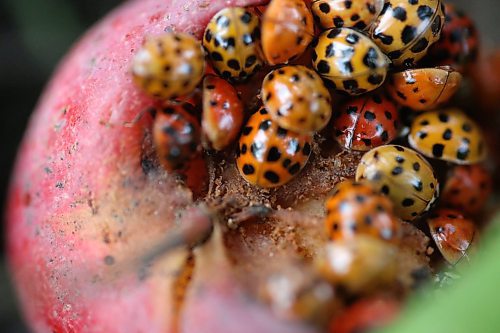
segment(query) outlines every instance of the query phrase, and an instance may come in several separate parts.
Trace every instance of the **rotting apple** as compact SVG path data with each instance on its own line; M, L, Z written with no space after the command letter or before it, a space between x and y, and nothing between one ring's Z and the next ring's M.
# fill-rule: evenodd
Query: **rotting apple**
M224 161L211 158L207 178L203 160L197 160L188 171L186 182L160 168L151 156L151 115L144 111L155 103L134 86L130 72L131 61L146 36L173 30L192 33L199 38L208 20L222 7L260 5L264 0L136 0L124 4L95 27L76 45L55 74L33 116L20 150L11 185L7 214L8 255L10 267L26 320L34 332L195 332L200 333L317 332L318 326L304 324L306 318L294 318L294 306L271 311L273 298L258 300L262 286L270 286L267 275L280 276L276 271L279 264L299 261L300 277L289 282L303 293L305 305L316 298L309 296L307 288L315 286L305 279L311 259L325 240L321 232L320 204L303 202L326 195L335 183L346 177L352 177L359 155L326 150L320 155L317 143L312 158L315 162L305 168L302 176L272 193L253 188L239 178L237 170ZM192 197L204 192L195 185L207 179L218 185L208 189L206 200L212 203L224 198L238 206L250 197L266 207L295 207L295 211L277 210L269 223L252 223L238 232L223 230L223 224L215 224L210 240L192 250L185 246L165 253L165 243L180 232L179 226L192 226L191 231L212 229L212 212L195 203ZM244 218L246 213L227 208L232 220ZM427 265L425 258L416 258L410 268ZM240 86L250 100L255 93ZM185 241L200 240L188 238L205 234L180 234L188 237ZM323 300L325 304L337 305L335 300ZM296 313L307 314L309 309L299 309ZM296 271L292 266L282 271Z

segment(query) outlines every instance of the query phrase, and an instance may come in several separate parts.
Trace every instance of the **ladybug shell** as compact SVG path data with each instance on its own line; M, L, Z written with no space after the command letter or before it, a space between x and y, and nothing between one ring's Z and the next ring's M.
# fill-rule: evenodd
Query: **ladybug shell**
M429 47L438 40L445 20L444 11L444 6L440 0L387 0L380 15L374 24L371 33L371 37L375 42L388 56L396 67L402 66L407 67L411 67L419 60L425 56Z
M357 0L353 1L337 0L314 0L312 3L311 9L315 19L323 29L335 28L350 27L360 30L363 30L370 26L382 9L384 2L383 0Z
M443 110L426 112L416 117L413 121L408 138L409 144L415 149L426 156L460 164L474 164L482 161L486 156L486 152L484 140L480 129L477 124L460 110L453 108Z
M450 65L463 73L464 67L477 59L479 46L479 37L475 25L471 19L461 11L456 9L452 4L447 3L445 6L445 15L446 13L445 23L439 41L432 45L429 49L427 61L437 65Z
M458 72L449 67L438 67L434 68L411 69L392 74L388 80L387 90L393 99L401 105L419 111L430 110L440 105L445 103L453 97L459 88L462 80L462 75Z
M311 149L312 137L308 135L302 135L280 128L263 106L260 110L252 115L244 127L242 131L237 152L237 166L242 177L250 183L263 188L270 188L280 186L286 183L299 173L307 162L311 153Z
M198 156L200 139L200 127L197 120L193 115L193 108L188 104L178 104L169 106L157 111L153 126L153 142L161 165L168 171L172 171L182 169L186 167L186 163Z
M282 127L300 133L311 133L321 130L327 124L330 119L332 110L330 94L319 75L315 72L303 66L298 65L296 66L286 66L275 70L271 72L265 77L262 87L262 99L265 106L275 121Z
M334 319L330 327L329 333L356 333L373 331L376 329L381 329L388 325L396 319L401 310L401 304L396 299L377 296L376 297L364 298L349 306L337 316Z
M314 35L314 27L313 16L303 0L272 0L269 4L263 16L261 29L262 33L262 48L265 58L269 64L274 65L287 62L292 58L297 56L303 53L312 40Z
M476 214L483 208L492 192L492 187L493 181L490 173L482 166L477 164L468 166L456 166L450 171L442 192L441 199L442 204L459 210L467 214Z
M395 103L383 95L376 93L368 96L357 97L344 102L334 114L334 119L333 123L334 131L334 137L339 144L346 149L351 150L366 151L381 145L386 144L395 139L398 133L398 121L399 117Z
M205 63L204 52L200 42L190 35L183 33L178 33L170 32L158 36L147 38L144 44L133 59L132 72L135 83L151 96L166 100L172 99L192 93L204 75Z
M245 80L259 69L261 65L259 44L260 40L259 20L256 15L240 7L232 7L220 10L211 20L206 27L203 39L203 44L214 68L223 78L237 81L241 80Z
M393 213L393 206L391 201L386 197L378 193L373 187L368 184L359 183L349 180L340 183L335 187L333 195L327 200L326 205L327 215L325 221L325 230L331 240L336 241L340 239L348 239L352 238L357 234L364 234L380 238L380 239L396 243L400 240L399 236L400 222Z
M386 76L388 64L387 58L375 44L369 38L357 31L349 28L336 28L324 31L312 45L314 48L312 56L313 64L314 68L322 77L326 79L329 86L338 90L343 91L351 95L358 95L375 89L381 85L384 81Z
M431 165L418 153L410 149L401 146L393 145L388 145L375 148L366 153L362 158L356 172L356 181L365 180L369 182L379 191L390 198L394 205L394 210L397 215L404 220L410 221L430 209L437 198L439 194L438 187L438 183Z
M381 286L393 285L398 273L397 266L397 259L398 247L390 243L368 235L360 234L348 239L341 239L327 244L323 254L318 255L316 264L320 273L327 280L331 282L335 285L340 285L352 293L369 293L378 290Z
M467 253L476 237L477 230L474 224L471 220L464 218L460 212L450 209L439 209L428 218L427 222L430 229L431 235L444 258L448 262L453 265L457 264L464 257L468 259Z
M243 122L244 111L244 107L234 87L224 79L211 75L204 78L203 87L203 102L202 125L203 134L209 142L211 147L216 150L221 150L225 148L237 138Z

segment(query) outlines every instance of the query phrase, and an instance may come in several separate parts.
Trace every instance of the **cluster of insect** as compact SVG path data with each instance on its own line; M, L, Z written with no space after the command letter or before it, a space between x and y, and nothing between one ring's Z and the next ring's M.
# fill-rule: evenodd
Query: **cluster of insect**
M438 248L449 263L455 264L465 258L477 232L470 217L479 212L491 191L491 177L481 163L486 157L485 143L478 125L464 112L445 105L459 89L462 78L477 52L477 37L471 20L440 0L312 0L272 0L268 5L249 8L234 7L222 9L208 23L201 42L189 34L171 31L159 36L149 37L133 60L132 72L135 83L145 92L162 103L156 113L153 129L154 144L161 164L169 172L181 171L206 151L235 151L237 169L246 181L260 188L272 188L284 185L298 175L307 163L317 134L335 141L345 150L366 152L358 166L354 180L346 180L337 185L326 203L325 231L331 240L332 256L340 254L339 246L358 254L352 261L364 267L363 279L378 276L381 281L389 280L395 243L400 241L401 220L412 221L435 208L441 188L431 162L445 161L451 170L441 191L442 207L431 211L426 220ZM264 77L257 98L260 105L251 112L242 100L237 87L259 73ZM329 258L325 275L355 290L365 286L356 269L350 270L352 277L335 270L335 258ZM189 97L201 90L201 102ZM411 120L404 127L403 117Z

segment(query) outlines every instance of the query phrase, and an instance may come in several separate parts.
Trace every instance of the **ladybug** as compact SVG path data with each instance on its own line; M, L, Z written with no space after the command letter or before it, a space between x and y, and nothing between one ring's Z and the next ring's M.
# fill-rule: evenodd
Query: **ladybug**
M165 100L174 99L192 93L204 75L205 64L204 51L198 40L190 35L183 33L168 32L159 36L147 38L143 46L134 57L132 67L132 71L134 82L146 92L153 97Z
M388 56L392 61L394 66L412 67L414 64L425 56L429 47L438 40L445 20L444 13L444 5L441 0L387 0L379 16L371 29L371 37L375 42Z
M429 217L427 221L430 231L432 237L444 259L452 265L455 265L465 258L469 259L468 253L471 248L471 246L477 236L477 232L475 224L470 220L465 218L460 212L450 209L439 209Z
M367 96L356 97L345 102L339 107L339 111L334 113L333 117L334 139L343 147L349 150L366 151L378 146L389 143L398 136L398 123L399 117L396 105L389 99L382 94L375 93Z
M324 32L314 41L312 45L314 49L312 55L313 65L315 69L326 81L329 87L345 92L351 95L358 95L375 89L383 83L386 77L388 64L388 59L374 43L367 37L358 31L348 28L333 28Z
M473 21L463 12L457 9L451 4L447 3L445 6L445 23L439 41L434 44L430 47L426 58L427 62L439 65L450 65L463 73L466 66L477 59L479 46L479 39L477 31Z
M413 121L408 138L409 144L418 151L428 157L439 159L460 164L474 164L482 161L486 156L486 152L485 145L481 130L477 124L460 110L455 108L450 108L442 110L426 112L416 117Z
M384 0L358 0L354 1L336 0L313 0L311 7L312 12L315 19L323 29L335 28L350 27L360 30L363 30L369 27L379 14L384 4Z
M394 202L394 209L397 215L404 220L410 221L414 219L431 208L439 195L438 186L438 182L431 166L421 155L410 149L396 145L388 145L375 148L366 153L362 158L356 172L356 181L366 180L373 184L381 193L389 197Z
M349 180L338 183L334 190L334 194L326 201L326 209L327 213L325 221L325 230L330 239L334 241L342 239L349 239L353 237L357 234L364 234L377 237L383 240L395 243L399 242L399 236L400 222L393 213L393 206L391 201L386 197L378 193L372 186L367 183L360 183Z
M380 296L376 296L368 298L363 298L350 305L337 316L335 317L330 326L329 333L351 333L370 332L378 329L382 329L387 326L395 320L396 320L402 308L402 304L397 299Z
M206 27L203 39L203 44L216 72L224 78L236 81L242 81L247 79L254 73L261 68L262 64L260 57L259 43L260 39L259 20L257 16L243 8L237 7L229 7L221 10L213 17Z
M359 294L362 293L371 293L378 290L382 287L394 284L398 274L398 246L391 243L369 235L360 234L348 239L341 239L337 241L327 243L323 252L318 255L316 261L316 266L321 275L328 281L336 285L340 285L351 293Z
M387 90L393 99L401 105L419 111L431 110L448 101L453 97L459 88L462 80L462 75L448 66L442 67L414 69L410 69L392 74L388 79Z
M313 17L309 9L303 0L272 0L269 4L262 18L262 48L266 61L271 65L286 63L291 59L302 54L313 39L314 33L314 26Z
M237 138L243 122L244 112L244 107L235 88L229 83L223 79L214 75L210 75L205 77L203 84L203 100L202 125L203 135L208 142L205 146L210 146L216 150L222 150L232 143Z
M194 113L193 107L190 104L184 103L182 104L172 104L156 112L153 127L153 141L157 155L162 166L168 171L172 171L186 168L186 163L198 156L200 149L200 127Z
M282 127L296 132L305 134L314 132L323 129L330 119L332 110L330 93L325 86L322 80L316 72L303 66L297 65L295 66L285 66L270 72L264 79L261 92L264 105L276 122Z
M243 178L250 183L263 188L270 188L280 186L288 182L301 171L307 162L311 153L312 136L308 135L304 135L289 131L281 127L272 119L270 115L263 106L261 109L252 115L243 129L239 142L236 161L238 169Z
M483 208L492 192L492 186L493 182L491 174L482 166L477 164L468 166L456 166L450 171L443 189L441 199L442 204L462 211L467 214L476 214Z

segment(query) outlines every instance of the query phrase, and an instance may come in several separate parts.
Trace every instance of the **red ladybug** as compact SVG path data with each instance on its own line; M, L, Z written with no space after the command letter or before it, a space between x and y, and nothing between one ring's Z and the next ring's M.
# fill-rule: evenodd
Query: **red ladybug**
M492 191L492 178L490 173L481 165L473 165L467 166L457 166L451 170L442 192L441 201L444 205L454 208L469 214L476 214L483 208Z
M445 8L446 16L445 23L439 41L432 45L425 61L437 65L449 65L462 72L463 72L467 64L475 61L478 55L479 41L478 34L473 21L463 11L456 9L452 4L446 4Z
M181 104L172 104L156 112L153 128L153 142L161 165L168 171L172 171L185 168L187 162L197 157L200 151L200 137L201 133L200 126L195 116L193 107L190 104L185 103Z
M382 94L378 93L351 99L344 103L334 115L333 128L334 126L334 137L338 143L346 149L350 150L367 151L375 147L389 143L397 136L397 131L399 119L396 105L388 98Z

